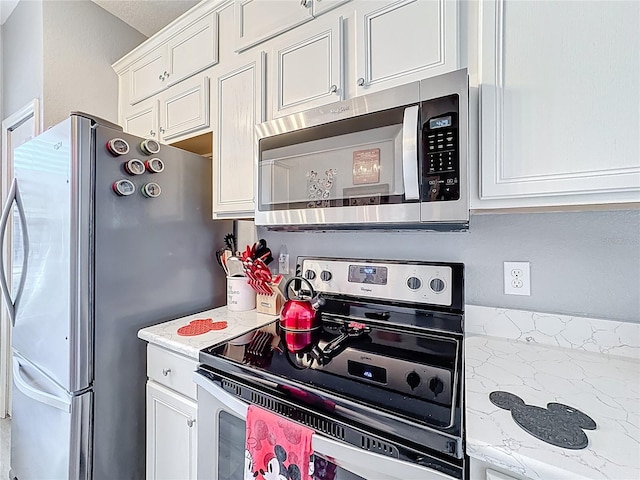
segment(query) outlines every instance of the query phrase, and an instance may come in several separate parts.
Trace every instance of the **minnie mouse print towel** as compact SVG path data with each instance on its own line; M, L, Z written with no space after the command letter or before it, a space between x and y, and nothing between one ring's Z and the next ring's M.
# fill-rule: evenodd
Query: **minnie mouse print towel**
M313 473L313 453L311 443L313 432L312 430L251 404L248 408L246 424L246 442L244 480L310 480Z

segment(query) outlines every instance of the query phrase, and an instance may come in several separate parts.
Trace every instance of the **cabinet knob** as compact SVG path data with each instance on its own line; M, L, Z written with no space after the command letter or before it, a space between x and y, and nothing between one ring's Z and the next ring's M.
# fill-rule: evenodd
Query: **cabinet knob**
M165 70L164 74L163 74L165 79L169 77L170 76L168 72L166 71Z
M330 93L335 93L339 90L338 89L337 85L332 85L329 90Z
M195 419L187 419L187 422L186 420L188 427L192 428L196 421Z
M359 79L358 77L357 84L359 86L363 86L365 85L365 81L364 78L360 77Z
M171 369L169 368L164 368L162 371L163 376L168 376L170 372L171 374Z
M164 81L164 75L160 74L162 75L159 75L159 80Z
M150 132L149 132L152 137L155 137L156 134L154 130L150 130Z
M306 7L308 6L309 1L307 0L301 0L300 2L301 6Z
M162 135L165 131L166 130L162 127L159 128L160 133L162 133Z

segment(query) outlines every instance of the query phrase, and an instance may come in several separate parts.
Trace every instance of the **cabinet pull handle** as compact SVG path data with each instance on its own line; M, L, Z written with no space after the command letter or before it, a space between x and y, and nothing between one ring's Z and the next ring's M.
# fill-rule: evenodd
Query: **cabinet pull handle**
M150 135L153 137L155 137L155 133L156 134L154 130L150 130Z
M307 7L308 0L301 0L300 2L301 6L306 7Z
M160 133L162 133L162 135L165 131L166 130L162 127L159 128Z
M338 89L337 85L332 85L329 90L330 93L335 93L339 90Z
M162 371L163 376L168 376L170 372L171 374L171 369L169 368L164 368Z
M164 81L165 77L164 79L164 75L160 74L162 75L159 75L159 80Z
M365 85L365 81L363 77L359 77L361 78L358 78L357 83L358 86L363 86Z
M166 70L164 73L164 77L165 79L169 77L169 74Z
M194 423L195 425L196 420L194 419L187 419L187 421L186 421L189 428L193 427Z

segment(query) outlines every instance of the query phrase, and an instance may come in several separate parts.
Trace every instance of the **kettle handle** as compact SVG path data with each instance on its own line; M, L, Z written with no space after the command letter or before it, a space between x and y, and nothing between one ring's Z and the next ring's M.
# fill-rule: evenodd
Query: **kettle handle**
M311 284L306 278L302 277L292 277L292 278L288 280L286 284L285 283L284 292L285 300L288 301L290 300L289 293L289 288L292 282L298 280L305 282L308 286L311 294L311 298L315 298L315 292L312 285Z

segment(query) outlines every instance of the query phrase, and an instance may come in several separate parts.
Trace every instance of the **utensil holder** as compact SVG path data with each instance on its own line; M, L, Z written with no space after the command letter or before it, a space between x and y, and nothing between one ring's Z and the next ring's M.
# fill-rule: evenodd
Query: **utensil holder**
M283 300L281 295L275 293L271 295L257 294L256 299L256 308L257 312L258 312L270 315L279 315L282 305Z
M227 307L229 311L234 311L239 312L252 310L256 308L256 293L247 282L247 277L227 277Z

